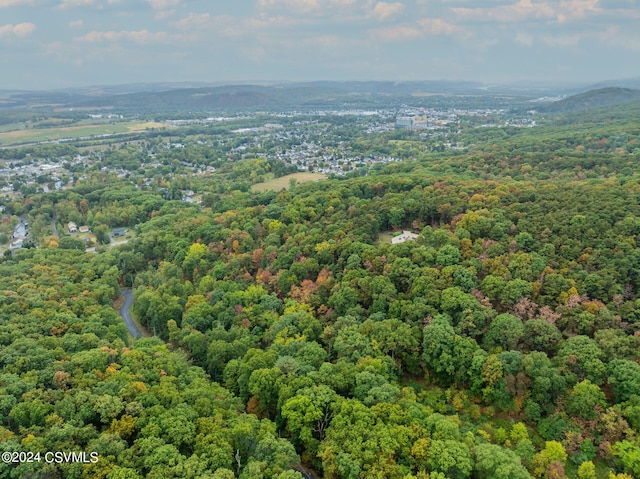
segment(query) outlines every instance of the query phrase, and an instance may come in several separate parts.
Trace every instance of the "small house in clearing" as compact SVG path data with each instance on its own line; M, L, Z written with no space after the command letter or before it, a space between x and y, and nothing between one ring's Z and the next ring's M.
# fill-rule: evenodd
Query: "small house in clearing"
M407 241L415 241L418 237L419 235L411 232L409 231L403 231L400 235L393 237L391 241L393 245L394 244L398 244L403 243Z
M112 232L112 236L115 237L125 236L126 230L127 229L120 227L116 228L113 228Z
M88 233L90 231L88 226L84 225L78 228L78 231L81 233Z
M74 222L69 222L67 226L68 228L69 233L77 233L78 231L77 224Z

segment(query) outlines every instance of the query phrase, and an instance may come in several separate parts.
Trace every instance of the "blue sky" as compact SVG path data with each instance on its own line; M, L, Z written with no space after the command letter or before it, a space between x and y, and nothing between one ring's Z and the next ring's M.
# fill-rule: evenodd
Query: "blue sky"
M155 81L200 81L213 82L295 80L476 80L494 84L515 81L586 82L640 76L640 0L411 0L405 1L339 0L0 0L0 88L45 88Z

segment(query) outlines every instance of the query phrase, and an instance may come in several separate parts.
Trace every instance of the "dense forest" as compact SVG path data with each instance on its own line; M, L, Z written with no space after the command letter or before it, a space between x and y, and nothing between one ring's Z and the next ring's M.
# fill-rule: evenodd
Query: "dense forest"
M279 191L255 192L248 187L268 173L283 176L289 169L263 159L208 156L204 146L165 153L165 173L149 186L96 168L71 189L7 202L7 218L25 216L44 233L50 221L86 223L106 236L109 227L128 226L134 233L126 244L90 253L68 235L4 255L0 263L0 440L4 451L97 451L97 463L10 463L0 465L2 478L141 478L292 479L301 477L431 479L628 479L640 476L640 248L639 107L637 103L551 117L534 129L469 127L460 134L468 149L440 151L422 147L429 141L412 132L353 135L348 147L364 154L395 153L402 161ZM149 337L132 340L115 307L122 287L134 290L133 311ZM218 169L209 175L190 176L172 167L189 152ZM140 164L135 144L103 153L107 162ZM202 205L179 202L178 193L188 187L202 195ZM389 238L405 229L419 234L417 240L393 245Z

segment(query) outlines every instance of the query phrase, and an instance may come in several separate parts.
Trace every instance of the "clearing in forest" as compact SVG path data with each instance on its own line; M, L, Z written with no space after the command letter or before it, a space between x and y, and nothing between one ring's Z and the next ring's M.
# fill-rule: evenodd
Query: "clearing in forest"
M291 180L295 179L297 184L314 181L318 181L327 179L327 175L318 173L303 172L299 172L270 180L265 182L259 183L252 185L251 190L255 192L262 192L270 190L279 191L283 189L289 189Z

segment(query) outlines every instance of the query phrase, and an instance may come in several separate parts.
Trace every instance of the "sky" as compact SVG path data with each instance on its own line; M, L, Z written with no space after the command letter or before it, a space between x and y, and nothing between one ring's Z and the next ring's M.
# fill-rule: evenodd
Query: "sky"
M533 82L569 83L640 77L640 0L418 0L396 1L358 0L0 0L0 88L40 89L147 82L231 82L339 80L470 80L488 83Z

